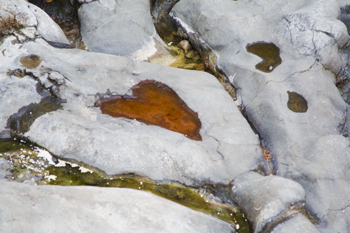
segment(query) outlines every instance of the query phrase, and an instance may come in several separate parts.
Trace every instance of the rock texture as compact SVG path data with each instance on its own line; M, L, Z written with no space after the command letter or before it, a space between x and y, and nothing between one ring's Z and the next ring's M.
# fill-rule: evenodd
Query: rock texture
M61 110L45 115L37 119L25 135L31 139L60 157L76 159L101 169L109 174L115 174L132 172L140 175L144 175L156 180L170 179L192 184L204 181L209 181L226 183L238 175L255 168L263 159L258 139L240 113L232 100L214 77L200 72L180 70L144 63L133 62L125 58L87 52L79 50L63 50L53 48L41 41L24 45L23 50L37 55L43 60L41 68L32 72L38 76L47 70L58 72L65 77L65 84L59 86L55 93L66 102ZM174 90L180 97L193 111L197 112L202 124L200 132L204 141L194 141L179 133L173 132L156 126L146 125L137 121L117 118L102 114L99 108L93 107L96 100L97 93L106 93L109 89L111 93L127 94L130 88L141 81L152 79L166 84ZM235 169L231 168L238 162L242 164Z
M152 20L150 13L150 0L137 0L133 1L123 0L102 0L83 4L79 10L79 19L81 23L81 33L84 42L90 51L130 57L139 60L145 60L156 53L158 49L162 50L166 50L165 45L156 32Z
M346 123L349 71L349 38L347 25L347 6L344 1L326 0L237 1L227 0L190 0L172 1L80 0L79 16L83 40L92 52L75 49L66 49L68 41L59 27L39 8L23 0L0 0L0 27L8 19L14 26L0 30L0 138L23 135L61 158L84 163L100 169L108 175L134 173L158 181L174 181L188 185L217 184L233 184L230 198L244 210L255 232L350 232L350 183L349 121ZM103 227L111 231L146 232L160 231L167 232L233 232L236 227L147 194L129 190L104 189L84 187L36 187L0 181L0 231L22 231L30 226L33 233L50 228L59 231L98 231ZM200 133L202 141L194 141L180 133L130 119L112 117L102 113L98 106L102 99L129 96L133 86L147 79L166 84L198 115L201 125ZM170 15L187 44L183 48L195 47L202 55L206 67L227 78L237 89L237 100L243 116L232 99L214 76L202 72L181 70L142 62L156 52L162 51L168 56L169 52L156 33L150 13L151 4L157 4L152 13L156 21L164 20L166 13L172 8ZM0 160L0 178L8 178L10 163ZM55 222L44 217L45 212L55 216ZM315 225L310 222L301 212L306 212ZM62 216L62 210L75 214ZM336 84L343 89L341 98ZM19 219L23 225L8 219ZM260 134L258 138L250 125ZM55 49L52 42L61 46Z
M175 203L146 192L127 189L84 187L33 186L0 180L0 228L2 232L58 232L98 232L102 230L106 232L194 232L202 233L217 232L232 232L232 228L230 224L212 217L208 215L197 212Z
M46 93L54 96L62 101L62 110L48 113L36 119L25 136L62 158L74 159L98 168L109 174L134 173L156 180L173 180L192 185L204 182L214 182L227 183L237 176L265 164L259 144L258 136L254 134L249 125L215 77L201 72L187 71L134 61L121 57L72 49L55 49L39 37L20 46L12 45L13 37L7 37L3 45L7 45L2 68L4 72L9 64L32 78L32 82L44 89ZM104 114L94 105L101 95L129 94L130 88L141 81L149 79L161 82L171 87L190 108L197 113L202 125L200 131L203 141L194 141L181 134L155 126L146 125L138 121L112 117ZM38 57L41 61L40 65L26 69L20 62L22 57ZM18 77L7 76L6 78L21 81ZM11 95L12 91L6 92ZM235 169L231 168L238 165Z
M269 232L274 233L287 233L291 232L300 233L306 232L311 233L317 233L319 232L314 225L312 225L308 219L304 216L301 214L297 214L291 218L281 223L274 228Z
M232 190L232 197L235 202L244 209L244 211L247 215L248 219L252 219L253 221L254 232L262 232L270 229L280 221L290 217L298 213L305 203L305 192L301 185L291 180L275 176L262 176L254 172L250 172L240 176L234 180ZM295 225L299 225L298 221Z
M340 10L336 1L283 1L271 3L220 0L214 6L211 1L185 0L176 4L170 13L179 26L178 31L189 38L200 51L212 51L216 58L216 63L212 63L212 68L220 70L227 75L234 86L238 88L245 114L259 132L264 144L272 154L276 174L299 182L306 189L306 208L318 217L321 223L318 227L323 232L333 231L337 228L342 232L349 232L348 214L339 210L348 206L350 199L345 196L333 198L334 193L344 193L349 187L349 175L345 167L349 167L349 139L342 136L345 119L346 105L340 96L336 87L334 74L338 73L344 65L339 49L348 44L349 38L345 25L336 19L340 16ZM275 44L280 50L282 63L268 74L255 69L255 65L260 62L260 58L247 52L246 45L261 41ZM307 100L308 110L304 113L294 112L288 108L289 92L295 92ZM325 190L329 182L332 182L332 189ZM340 224L333 224L336 215ZM338 161L342 164L340 168L334 166ZM342 171L330 173L325 171L336 171Z

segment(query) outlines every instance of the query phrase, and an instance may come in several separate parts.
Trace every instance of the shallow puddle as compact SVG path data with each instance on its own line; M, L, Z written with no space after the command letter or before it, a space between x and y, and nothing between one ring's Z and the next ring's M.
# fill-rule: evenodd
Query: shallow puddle
M22 65L23 66L29 69L32 69L38 67L42 61L39 57L40 56L34 55L28 55L30 56L25 56L21 57L20 62Z
M12 115L9 120L8 122L8 126L9 126L13 134L22 134L28 131L30 127L35 120L37 118L43 115L48 112L55 111L62 108L60 101L53 97L49 96L48 96L44 98L38 103L33 103L18 110L18 112Z
M115 117L124 117L130 119L135 119L146 124L159 126L166 129L184 134L187 137L194 140L202 140L200 133L201 123L198 117L198 114L189 108L185 102L167 85L153 80L145 80L132 87L133 96L118 96L107 99L102 99L100 103L100 108L102 113Z
M295 92L291 92L287 91L289 98L287 105L287 106L291 111L299 113L303 113L307 111L308 109L308 104L306 99L301 95Z
M280 50L276 45L272 43L262 42L255 42L257 43L248 44L246 48L249 53L252 53L258 56L264 60L255 66L258 70L269 73L273 71L277 66L281 64L282 61L280 57Z
M11 176L4 178L14 180L21 182L44 185L44 184L70 186L85 185L103 187L128 188L147 191L188 207L192 209L206 213L232 224L236 228L238 228L237 232L244 233L250 232L248 221L239 211L239 209L233 207L228 204L215 202L211 200L213 196L210 191L205 189L188 187L178 183L169 182L167 183L158 183L148 178L130 174L123 175L109 176L97 169L84 164L61 160L51 155L48 151L30 143L26 139L6 140L0 140L0 159L7 159L11 165ZM228 191L231 186L227 186Z

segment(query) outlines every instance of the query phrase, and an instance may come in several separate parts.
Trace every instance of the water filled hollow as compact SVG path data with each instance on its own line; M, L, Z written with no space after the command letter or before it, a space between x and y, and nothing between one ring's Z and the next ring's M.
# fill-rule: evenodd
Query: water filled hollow
M202 138L199 132L201 125L198 114L188 107L186 103L167 85L153 80L145 80L132 87L133 96L118 96L101 100L100 105L101 112L115 117L124 117L130 119L135 119L146 124L159 126L166 129L180 133L191 139L200 141Z
M280 50L276 45L272 43L262 42L255 42L257 43L248 44L246 47L247 51L256 55L263 59L263 61L259 63L255 66L258 70L269 73L273 71L276 67L282 63L282 60L280 56Z
M308 104L306 99L301 95L295 92L291 92L287 91L289 98L287 105L287 106L291 111L299 113L303 113L307 111L308 109Z

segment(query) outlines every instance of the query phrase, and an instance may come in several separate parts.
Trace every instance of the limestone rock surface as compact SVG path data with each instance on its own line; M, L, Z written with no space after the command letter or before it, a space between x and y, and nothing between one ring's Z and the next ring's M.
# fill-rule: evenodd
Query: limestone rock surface
M235 179L233 183L232 192L232 199L241 206L249 219L253 222L254 232L262 232L265 230L270 228L283 219L290 217L297 213L302 208L305 203L305 192L301 185L291 180L275 176L262 176L254 172L249 172ZM295 222L296 227L301 222Z
M212 69L221 70L238 90L238 95L246 116L258 131L267 149L273 157L275 174L298 181L306 189L306 208L318 217L321 223L318 228L324 232L335 231L340 225L332 224L335 216L341 216L342 232L349 232L349 215L332 211L329 205L348 207L349 203L348 197L336 198L331 197L333 192L341 193L350 186L347 170L348 165L349 138L343 136L346 110L346 104L342 99L335 85L336 81L335 77L346 65L339 50L348 45L349 37L346 26L340 21L340 9L337 1L282 1L274 2L221 0L212 5L211 1L183 0L174 6L170 14L179 26L178 31L189 38L193 45L205 54L209 49L212 54ZM262 59L246 50L248 45L262 42L275 44L280 50L279 55L282 61L280 65L270 66L266 73L255 68ZM342 161L341 172L324 173L324 171L340 171L333 164L321 159L329 156L333 157L333 161ZM308 110L299 112L291 107L291 103L299 105L306 101ZM326 180L333 180L332 190L324 190L322 185L313 186ZM290 93L295 93L304 101L300 102L291 97ZM327 151L322 151L321 141L327 143L328 147ZM317 155L313 152L314 157L310 160L310 151L318 151Z
M100 232L102 228L104 232L171 232L198 232L203 233L225 232L229 233L233 231L230 224L199 212L194 211L183 206L146 192L128 189L103 188L89 187L33 186L1 180L0 181L0 228L2 232L26 232L30 233L45 232L83 232L85 233Z
M124 56L139 60L144 60L156 53L158 49L165 50L165 45L156 32L152 20L150 12L150 0L137 0L133 1L123 0L102 0L85 3L79 8L79 19L81 23L81 33L84 42L90 51Z

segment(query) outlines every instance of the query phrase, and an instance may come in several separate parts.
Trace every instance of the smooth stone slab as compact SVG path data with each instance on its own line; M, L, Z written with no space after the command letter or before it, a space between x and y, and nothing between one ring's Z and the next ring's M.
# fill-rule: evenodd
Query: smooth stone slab
M100 232L102 228L104 232L128 232L132 233L155 232L167 232L171 233L186 232L210 233L219 232L233 232L230 224L202 213L197 212L173 202L146 192L128 189L87 187L37 186L32 186L8 181L0 180L0 228L2 232L26 232L30 233L45 232L59 233L64 232L73 232L79 233Z
M182 70L141 62L134 62L126 58L84 51L76 49L57 49L50 46L43 40L37 40L23 45L20 50L13 46L7 47L7 52L15 54L17 63L20 57L34 54L42 60L41 64L36 68L31 70L34 76L38 78L42 84L51 82L51 89L55 94L65 101L62 110L48 113L36 119L29 131L25 135L35 142L62 158L69 158L84 162L103 170L108 174L135 173L156 180L176 180L186 184L198 184L204 182L213 182L228 183L235 177L241 174L254 169L259 165L265 166L265 162L260 148L258 139L229 96L214 76L202 72ZM141 81L146 79L159 81L171 87L188 106L197 113L202 124L200 131L203 141L196 141L186 138L184 135L155 126L144 124L138 121L112 117L101 113L100 109L94 106L98 93L106 93L109 89L110 93L129 94L130 88ZM64 81L52 82L58 74L64 77Z
M242 207L248 218L253 222L254 232L261 232L271 227L280 221L289 217L297 213L305 204L305 192L301 185L291 180L276 176L262 176L254 172L250 172L236 178L233 183L231 196L236 203L241 207Z
M150 4L149 0L135 0L131 1L125 0L102 0L83 4L78 11L81 25L81 32L82 38L85 44L90 51L125 56L138 60L144 60L156 53L158 49L165 50L165 44L158 36L154 27L150 13Z
M306 217L301 214L297 214L291 218L279 224L269 232L274 233L291 233L289 232L298 233L306 233L304 232L311 233L319 233L319 232L314 225L310 223L310 222Z
M1 7L0 10L0 15L5 18L15 16L16 21L26 26L22 30L20 34L16 33L17 38L20 40L23 35L29 39L33 39L38 36L40 36L48 41L57 42L67 44L69 44L69 42L62 30L43 10L36 6L24 0L0 0Z

